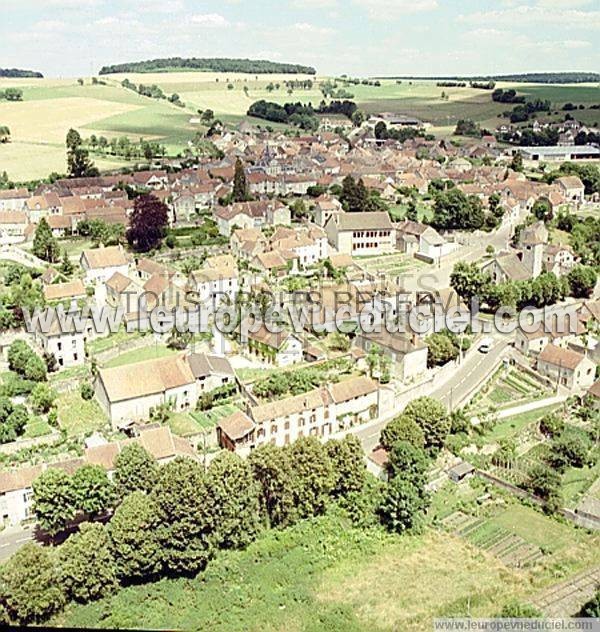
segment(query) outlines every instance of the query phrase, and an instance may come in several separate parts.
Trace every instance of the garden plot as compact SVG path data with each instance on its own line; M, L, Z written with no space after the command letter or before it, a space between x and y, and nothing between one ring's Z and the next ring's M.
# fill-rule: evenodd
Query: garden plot
M547 388L525 372L515 368L508 370L501 368L496 373L491 380L478 395L473 404L474 412L481 412L509 408L541 399L548 394Z
M519 568L537 563L543 556L542 550L537 546L528 542L520 536L497 524L492 520L484 518L479 518L458 511L441 521L445 529L452 532L501 560L506 566Z
M394 277L410 271L417 270L427 266L425 262L416 259L408 255L401 253L394 253L394 254L363 257L355 257L360 264L360 266L368 272L375 275L383 274L387 277Z

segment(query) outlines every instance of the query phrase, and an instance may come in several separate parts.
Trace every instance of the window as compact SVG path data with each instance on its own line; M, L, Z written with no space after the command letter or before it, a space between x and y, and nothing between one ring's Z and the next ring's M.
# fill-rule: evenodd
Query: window
M289 430L290 425L289 420L286 420L284 424L284 430Z
M298 425L299 427L303 427L305 424L305 419L301 417L298 421Z
M277 432L277 426L276 424L272 424L270 430L271 434L276 434Z

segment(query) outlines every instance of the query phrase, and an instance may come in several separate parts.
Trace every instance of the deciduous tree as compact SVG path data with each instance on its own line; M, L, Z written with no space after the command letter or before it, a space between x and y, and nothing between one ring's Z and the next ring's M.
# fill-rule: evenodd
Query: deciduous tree
M163 558L163 566L169 573L194 575L204 568L210 555L210 536L205 507L207 500L207 494L203 470L199 464L189 459L180 457L160 468L157 482L151 495L157 509L157 535Z
M165 204L153 195L143 195L136 198L133 211L130 218L130 225L126 235L129 243L137 252L146 252L159 247L166 234L166 230L168 223L168 209Z
M67 540L58 550L58 572L60 579L60 583L69 599L84 603L107 596L117 588L118 582L115 560L111 549L110 542L106 528L101 523L85 523L80 526L80 531L70 536Z
M50 468L42 472L32 485L35 514L40 526L53 536L65 528L75 516L77 500L75 496L71 478L64 470Z
M117 576L125 583L151 579L157 575L160 570L162 557L161 548L157 536L158 519L157 514L158 509L153 499L140 491L135 491L125 498L117 508L107 528L116 565Z
M261 513L267 527L284 527L294 522L296 515L294 503L293 474L289 452L270 444L265 444L252 452L248 458L248 462L252 470L253 476L260 486L260 499Z
M139 443L133 443L125 446L117 456L115 460L115 469L113 480L115 484L118 497L122 499L129 494L135 491L150 492L156 483L158 472L158 464L155 458L151 455Z
M2 571L0 581L0 593L2 597L2 601L11 619L23 624L40 622L61 609L65 602L65 596L56 563L51 549L31 543L25 543L6 563Z
M242 548L254 540L260 529L259 503L260 489L253 477L250 465L235 454L224 452L213 460L207 472L206 479L207 494L204 509L211 532L211 542L219 548Z

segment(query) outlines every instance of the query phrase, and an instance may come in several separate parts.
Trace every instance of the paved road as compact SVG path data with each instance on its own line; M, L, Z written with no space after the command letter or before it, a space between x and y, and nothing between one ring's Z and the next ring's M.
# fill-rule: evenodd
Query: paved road
M489 353L484 354L475 350L465 358L455 374L441 386L432 392L431 396L437 398L449 407L451 398L455 407L474 389L481 379L488 374L497 360L507 348L509 344L509 339L497 337ZM394 411L394 413L385 418L376 421L356 430L354 434L360 439L364 450L368 455L378 444L381 431L400 411Z
M0 533L0 562L5 561L24 544L33 539L33 527L29 528L15 527L7 527L4 531Z
M456 409L478 385L484 377L488 375L495 363L508 347L509 341L505 338L494 338L494 344L487 354L481 353L475 350L472 354L463 360L455 375L443 385L432 392L431 396L438 399L452 410Z

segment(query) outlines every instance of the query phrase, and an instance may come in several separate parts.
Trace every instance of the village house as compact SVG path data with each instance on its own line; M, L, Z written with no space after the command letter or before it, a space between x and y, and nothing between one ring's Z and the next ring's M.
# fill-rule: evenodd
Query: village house
M387 212L348 213L344 212L330 217L325 226L329 244L340 253L356 256L376 255L394 252L396 245L396 232Z
M391 334L384 329L380 332L375 333L358 333L355 340L357 345L367 353L375 347L380 348L385 356L391 360L394 373L404 382L410 381L424 374L427 370L428 346L416 337L399 333Z
M427 225L409 220L405 220L395 225L396 233L397 248L402 252L425 259L431 262L436 262L456 250L457 245L446 241L435 229Z
M495 284L501 284L510 281L522 281L530 278L530 272L516 254L512 252L498 253L490 260L481 266L482 271L488 273Z
M272 226L280 224L288 226L291 222L291 216L289 207L276 200L268 200L264 201L246 202L235 203L226 207L220 207L213 212L221 235L229 237L234 227L243 228L260 228L268 225Z
M108 247L101 247L97 249L84 250L80 257L80 264L85 273L85 280L88 284L105 283L117 272L125 276L129 274L130 261L124 249L120 246L112 246Z
M72 313L73 318L68 317L62 322L52 310L46 310L40 317L37 328L33 333L34 341L44 353L54 356L59 369L82 365L85 361L85 345L87 328L83 327L78 327L76 321L78 313Z
M596 367L595 363L585 355L549 343L539 355L537 361L537 371L542 375L550 379L556 384L573 391L580 391L588 388L594 383Z
M250 353L255 354L268 362L280 367L285 367L302 362L303 358L303 343L301 339L288 331L270 332L263 323L260 327L255 333L250 329L248 332L247 347Z
M532 332L526 331L519 326L516 331L515 348L525 355L538 356L549 343L562 348L566 348L586 332L585 327L582 322L578 319L574 321L573 326L574 331L572 331L566 318L565 323L564 331L559 331L555 323L547 327L544 323L540 323L538 328Z
M198 389L198 395L209 392L227 385L235 385L236 381L236 375L227 357L210 354L200 353L193 353L188 356L187 360L195 378Z
M0 211L0 245L5 246L24 242L27 238L28 229L30 225L27 214L21 211L11 210Z
M564 176L557 179L556 183L559 187L566 201L573 203L576 205L582 204L585 200L585 188L583 183L578 176Z
M374 381L366 377L355 377L335 384L310 391L300 395L288 397L277 401L251 406L245 413L240 411L219 421L217 431L218 440L221 447L246 456L257 446L267 443L282 446L289 444L304 436L314 436L325 441L331 434L377 417L379 410L379 387Z
M130 365L99 369L95 384L96 397L115 428L123 422L132 422L149 418L151 411L162 405L166 405L177 411L193 409L196 405L198 397L196 379L186 358L182 354L135 363Z
M191 272L188 282L188 289L195 293L192 295L188 294L187 299L192 303L196 305L201 305L212 312L217 310L223 300L227 301L234 302L239 291L239 275L236 267L228 264L218 267L211 267L205 264L204 268Z
M336 215L344 211L343 210L342 205L336 197L323 195L315 200L314 209L314 221L319 226L324 227L325 225L332 215Z
M235 256L248 261L252 260L257 254L264 252L267 248L268 241L260 229L253 228L240 228L233 231L230 240L231 251Z
M31 197L29 191L25 188L20 188L18 189L0 190L0 211L21 211L23 210L28 199Z
M85 287L81 279L74 279L74 280L62 283L56 283L48 285L44 285L43 291L45 299L48 303L70 301L76 301L85 299L87 295Z

